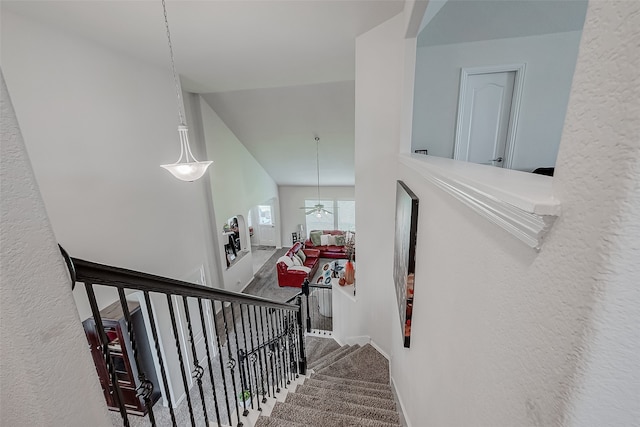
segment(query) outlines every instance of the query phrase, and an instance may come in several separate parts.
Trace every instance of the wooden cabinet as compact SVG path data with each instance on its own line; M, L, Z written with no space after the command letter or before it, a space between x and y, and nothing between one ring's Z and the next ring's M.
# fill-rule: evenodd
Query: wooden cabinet
M105 332L109 340L109 348L110 356L115 368L119 386L122 392L124 403L128 413L139 415L146 415L146 408L143 398L137 395L136 391L140 384L137 366L133 357L133 351L127 328L127 324L119 300L104 309L100 313ZM131 316L140 367L147 379L153 383L153 392L150 400L155 403L161 395L147 333L139 303L128 301L128 308ZM115 393L102 350L96 324L94 318L88 318L83 324L98 375L108 407L113 410L119 410L116 402Z

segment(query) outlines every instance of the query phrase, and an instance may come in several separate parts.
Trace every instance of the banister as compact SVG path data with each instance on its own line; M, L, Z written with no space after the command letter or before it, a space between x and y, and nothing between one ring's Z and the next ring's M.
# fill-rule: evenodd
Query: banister
M253 304L266 307L297 311L298 307L293 304L279 302L256 296L212 288L183 281L122 268L105 265L75 258L71 258L72 265L75 269L76 281L98 285L104 285L153 292L208 299L241 304Z

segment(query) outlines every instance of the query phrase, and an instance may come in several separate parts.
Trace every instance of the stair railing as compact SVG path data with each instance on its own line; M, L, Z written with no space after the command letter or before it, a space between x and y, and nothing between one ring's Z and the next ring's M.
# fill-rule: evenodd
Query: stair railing
M130 426L131 406L126 404L125 395L133 392L144 404L148 425L156 426L152 396L158 384L153 384L140 359L141 347L147 344L156 357L168 411L171 425L177 426L177 418L186 419L184 411L188 411L189 425L196 427L196 416L208 426L210 417L214 417L220 427L225 422L242 427L241 415L246 416L250 407L260 409L268 396L274 396L299 376L306 373L302 303L301 295L296 296L293 304L279 302L255 296L215 289L186 282L67 257L65 258L76 281L84 284L99 342L97 349L108 374L108 384L102 384L106 395L111 395L124 426ZM116 288L118 297L114 303L121 309L126 327L125 343L114 344L113 333L104 328L101 309L109 302L99 301L95 287ZM149 320L145 327L152 333L148 343L138 341L127 298L132 293L141 293L145 304L139 304ZM177 367L169 360L177 359L186 399L174 408L173 391L168 382L170 369ZM132 352L132 371L137 372L137 378L123 380L122 366L115 357L115 349L121 349L123 344ZM201 326L206 354L198 353L193 335L194 325ZM186 322L187 339L180 340L176 316L180 305L184 311L179 323ZM190 390L185 367L185 358L192 360L193 371L191 375L197 385L197 390ZM169 323L174 344L158 339ZM209 381L209 388L203 387L203 378ZM212 319L214 324L207 328L207 318ZM237 408L234 419L232 408ZM244 397L253 397L248 403ZM193 401L200 397L199 405ZM189 312L196 306L198 310Z
M310 284L307 278L303 281L301 293L305 296L305 303L303 309L305 314L306 324L306 332L315 335L328 336L332 335L333 330L332 315L332 285Z

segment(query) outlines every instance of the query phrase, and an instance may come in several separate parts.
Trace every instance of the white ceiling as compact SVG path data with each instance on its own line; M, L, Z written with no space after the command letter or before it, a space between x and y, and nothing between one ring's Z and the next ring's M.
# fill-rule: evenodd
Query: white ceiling
M445 2L438 0L427 6L426 19L431 19L418 36L418 46L427 46L536 35L581 30L583 26L588 0L449 0Z
M402 11L405 0L228 0L167 0L167 11L177 70L185 90L205 94L206 100L279 185L316 185L315 136L320 136L321 185L354 185L354 118L355 38ZM78 1L3 1L1 10L7 10L152 64L169 69L169 58L161 0L111 1L82 0Z
M215 111L254 156L280 185L317 185L315 136L319 136L320 185L354 185L354 155L355 81L350 81L289 87L236 91L203 95L204 99Z

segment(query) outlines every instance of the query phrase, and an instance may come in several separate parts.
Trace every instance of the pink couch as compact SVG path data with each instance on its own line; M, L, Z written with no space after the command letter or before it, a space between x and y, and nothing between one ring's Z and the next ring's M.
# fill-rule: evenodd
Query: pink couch
M289 286L290 287L301 287L305 277L311 281L317 270L319 263L319 251L312 249L303 249L302 243L297 242L288 250L284 256L279 259L276 265L278 280L278 285L281 287ZM299 266L293 265L293 255L302 250L306 256L303 266ZM291 261L289 261L283 258L287 258ZM307 267L305 268L298 268L300 267Z
M310 237L305 242L305 249L315 249L319 250L319 255L321 258L348 259L347 253L346 246L330 245L314 245ZM340 230L322 230L322 234L328 234L336 236L338 235L345 236L345 232ZM310 233L316 232L320 230L313 230ZM355 259L355 253L354 256Z

